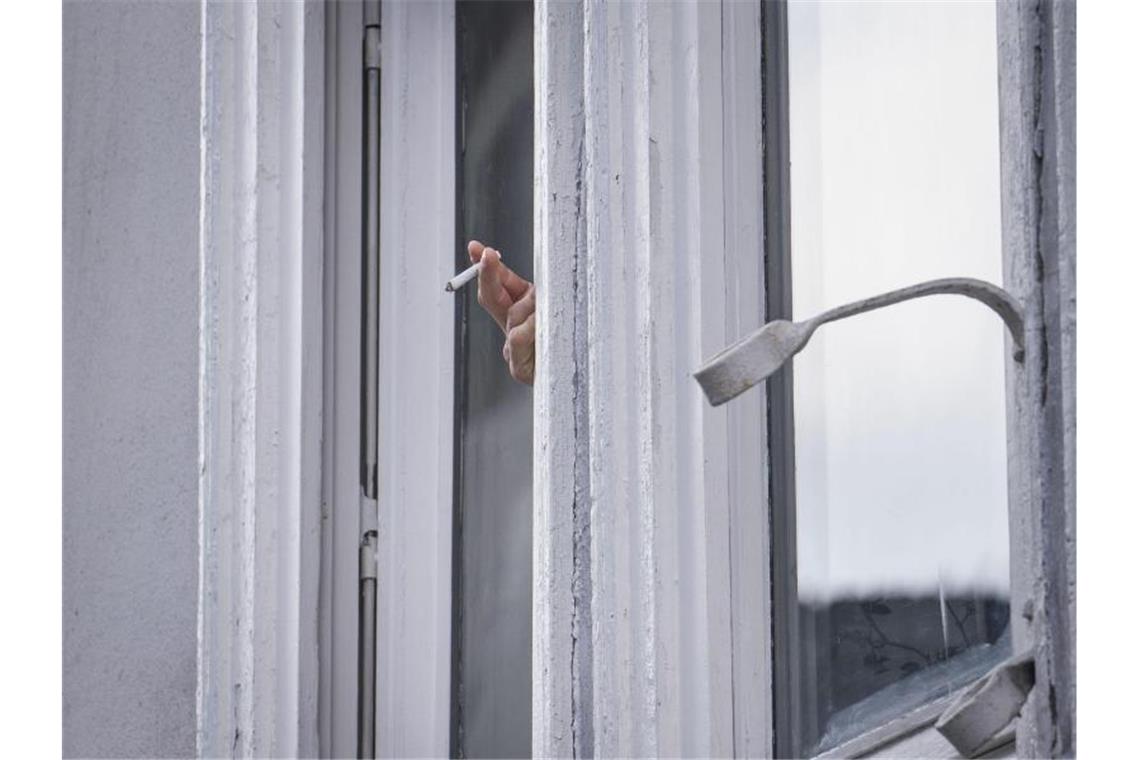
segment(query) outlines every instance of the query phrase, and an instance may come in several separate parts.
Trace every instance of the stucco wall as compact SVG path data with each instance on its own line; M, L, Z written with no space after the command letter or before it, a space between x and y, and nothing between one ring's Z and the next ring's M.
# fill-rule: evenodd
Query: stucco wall
M199 144L199 6L195 3L66 2L63 14L63 304L63 511L63 748L65 756L188 756L195 752L197 541L197 323Z

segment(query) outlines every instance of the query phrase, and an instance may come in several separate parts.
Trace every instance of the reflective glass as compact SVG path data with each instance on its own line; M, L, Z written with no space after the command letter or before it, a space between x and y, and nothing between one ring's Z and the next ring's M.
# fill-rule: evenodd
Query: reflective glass
M1008 654L1009 574L1003 323L986 307L961 297L936 295L824 326L794 363L797 624L798 704L794 745L804 755L827 749L968 682ZM1001 261L995 8L992 2L790 2L788 9L791 254L794 318L804 319L836 305L937 277L972 276L1001 284Z

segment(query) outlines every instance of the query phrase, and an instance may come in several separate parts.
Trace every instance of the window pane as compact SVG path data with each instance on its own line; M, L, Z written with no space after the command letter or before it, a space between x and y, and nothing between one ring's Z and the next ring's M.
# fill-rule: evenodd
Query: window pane
M823 327L794 364L796 531L799 705L793 746L804 755L826 749L938 696L947 694L1007 655L1009 591L1003 324L991 311L967 298L944 296L914 301ZM788 9L791 253L794 318L806 318L842 303L940 276L972 276L1001 283L995 7L992 2L791 2Z
M475 283L459 292L458 453L456 534L458 569L453 624L457 649L453 672L453 754L464 757L528 757L531 743L532 389L513 381L502 358L503 332L477 303ZM458 157L460 221L455 272L467 268L466 240L477 239L502 251L505 262L521 276L532 281L533 189L533 6L526 2L463 2L457 4L460 127Z

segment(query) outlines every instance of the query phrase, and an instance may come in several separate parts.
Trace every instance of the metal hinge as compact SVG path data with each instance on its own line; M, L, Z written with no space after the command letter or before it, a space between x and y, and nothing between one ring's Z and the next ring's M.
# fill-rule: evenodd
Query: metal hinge
M381 29L379 25L365 27L364 48L364 67L366 71L372 69L381 69Z

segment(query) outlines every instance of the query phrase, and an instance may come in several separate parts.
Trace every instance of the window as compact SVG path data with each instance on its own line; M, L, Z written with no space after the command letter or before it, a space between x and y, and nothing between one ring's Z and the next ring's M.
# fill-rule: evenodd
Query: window
M511 379L502 359L503 332L476 302L477 289L473 284L456 294L456 356L455 475L452 698L451 755L467 757L526 757L531 749L532 391ZM459 2L456 7L458 81L456 170L459 211L456 272L467 268L466 241L477 238L503 251L505 264L532 281L533 191L533 5L519 2Z
M915 301L824 327L790 367L769 382L772 477L776 738L777 756L808 756L826 752L967 684L1009 655L1009 569L1003 324L966 298L935 298ZM799 3L765 8L766 69L769 318L808 318L832 306L937 277L968 276L1001 283L1000 194L995 8L992 3Z

